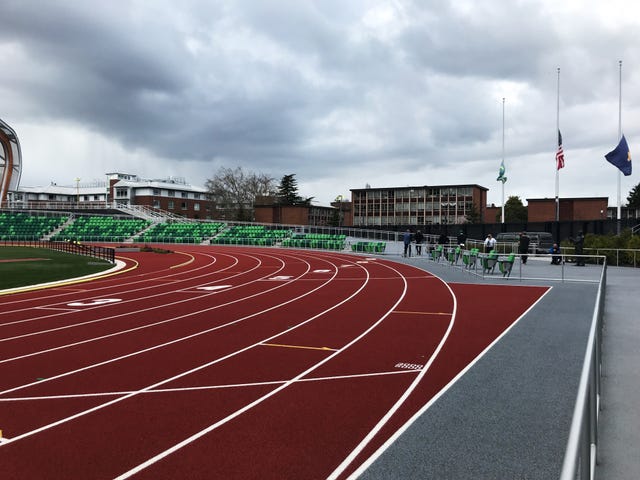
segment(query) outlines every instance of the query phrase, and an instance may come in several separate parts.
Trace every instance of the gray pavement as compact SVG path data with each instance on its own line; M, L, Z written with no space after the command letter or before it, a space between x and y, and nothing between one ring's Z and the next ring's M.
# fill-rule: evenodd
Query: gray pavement
M640 304L640 274L637 268L608 268L603 345L602 391L599 430L598 463L596 467L596 480L631 480L640 478Z
M533 480L554 479L559 477L592 315L601 267L594 265L579 268L572 264L555 266L543 258L530 258L526 265L516 265L511 278L506 280L497 274L483 275L416 257L387 256L387 258L412 264L428 270L449 282L502 282L514 284L545 284L553 287L549 294L406 430L399 439L378 457L359 478L376 480L387 479ZM610 480L640 478L640 384L638 378L640 327L633 313L640 305L640 270L608 267L605 313L603 391L599 444L599 463L595 478Z

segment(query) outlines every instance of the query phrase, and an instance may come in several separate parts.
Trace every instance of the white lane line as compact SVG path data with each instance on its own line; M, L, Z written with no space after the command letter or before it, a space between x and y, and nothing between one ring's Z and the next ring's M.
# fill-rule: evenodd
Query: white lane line
M115 480L123 480L132 476L193 442L212 431L234 419L295 383L332 359L362 339L381 323L387 316L391 314L404 297L406 293L406 282L403 278L404 286L402 293L392 307L382 316L367 329L339 350L333 353L324 359L273 390L233 413L204 429L187 438L117 477ZM366 276L366 280L360 288L350 296L325 311L311 318L303 323L307 323L329 311L330 311L351 300L362 291L369 282L369 273L365 268ZM268 342L270 340L287 332L282 333L260 343Z
M43 396L23 397L14 397L0 398L0 403L7 403L29 401L41 401L65 399L86 398L129 395L134 393L147 394L171 393L228 389L243 388L259 386L278 385L283 384L290 380L275 380L271 381L254 382L235 384L207 385L175 388L161 388L142 391L136 390L105 392L98 392L79 394L47 395ZM414 369L408 369L406 370L399 370L358 374L340 375L325 377L316 377L299 379L293 383L308 383L360 378L371 377L379 377L393 375L413 374L417 375L418 371Z
M161 303L151 307L137 310L133 312L129 311L119 314L100 318L88 321L29 333L0 339L0 343L7 341L55 332L101 322L140 313L164 308L169 306L196 301L202 298L201 297L183 299L168 303ZM74 346L82 343L89 342L115 335L125 333L142 328L146 328L148 326L141 326L131 330L127 330L100 337L91 338L78 343L69 344L68 346ZM139 298L134 300L128 300L122 303L126 303L164 296L166 292L161 293ZM66 346L60 346L52 349L44 350L40 352L34 352L25 356L29 356L68 347ZM259 281L262 277L235 286L229 289L242 287ZM24 356L9 359L1 360L0 363L11 361L15 359L24 358ZM159 323L149 324L149 326L154 326L158 324L174 320L170 319ZM51 316L39 317L39 319L55 317L59 315L49 315ZM259 267L257 266L247 271L248 272L255 270ZM85 312L94 308L90 307L84 310ZM284 268L283 264L278 271ZM226 303L219 306L226 306ZM184 314L183 316L176 318L184 318Z
M420 409L395 432L368 458L362 463L358 467L348 478L348 480L354 480L358 477L368 468L424 413L443 395L494 346L498 342L530 311L548 294L552 287L549 287L547 291L519 317L500 335L480 353L446 385L439 391Z
M309 294L320 288L330 282L330 279L323 284L307 293L283 303L271 307L224 324L183 337L127 354L70 371L38 381L11 388L0 392L0 395L15 391L35 385L40 385L44 382L55 380L84 371L138 355L161 348L233 325L258 315L269 311L292 302ZM196 315L267 293L276 289L286 286L288 284L281 284L276 287L225 304L217 305L206 309L188 313L162 321L94 338L77 342L8 359L0 360L0 364L46 353L96 341L103 339L121 335L163 324L168 323L192 316ZM128 315L132 312L130 312L117 316ZM307 272L311 267L307 265ZM156 306L155 308L161 308L161 306Z
M453 308L448 327L437 347L432 354L422 369L403 394L379 421L334 471L329 475L328 479L336 479L355 459L396 413L419 384L433 363L444 346L453 328L457 312L457 300L455 295L450 286L443 280L439 278L449 291L453 301Z
M65 290L61 293L57 293L43 296L37 295L39 300L53 299L61 297L65 297L73 295L77 293L85 293L90 290L95 293L99 291L117 289L117 294L124 292L135 292L156 287L147 285L149 281L160 281L178 276L185 275L185 272L179 272L168 275L157 276L163 270L160 270L136 275L136 277L151 277L123 283L123 278L121 277L109 280L115 285L109 285L88 289L76 290L78 289L60 288L55 290ZM208 257L214 261L188 271L190 273L205 269L207 269L218 261L216 257L212 255L199 253L202 257ZM34 302L34 298L30 297L4 302L3 305L20 304L24 303L31 304ZM2 315L24 311L30 311L33 307L29 305L25 308L21 308L13 310L7 310L0 313ZM136 289L131 289L130 287L137 284L143 284L147 286ZM224 271L232 267L230 266L212 273ZM104 277L100 282L106 282L108 277ZM191 277L177 281L185 281L193 278ZM135 260L129 259L136 264ZM95 287L95 283L90 286ZM55 304L64 302L56 302ZM211 274L211 271L206 274ZM0 324L2 326L7 324Z
M14 442L23 439L94 412L123 401L130 398L196 372L233 357L280 336L296 329L310 322L345 303L357 295L368 283L369 276L365 269L367 274L362 285L351 295L342 301L298 324L274 335L212 361L148 386L139 390L80 412L52 423L24 433L12 438L10 442ZM313 370L340 352L335 352L324 360L277 388L275 390L241 409L217 424L225 423L234 417L263 401ZM319 289L331 281L330 279L322 285L296 298L301 298ZM277 307L272 307L266 311L291 303L296 299L285 302ZM0 394L8 393L24 387L20 387L2 392ZM36 383L39 384L57 377L53 377ZM354 343L357 339L348 344L345 348ZM332 279L338 274L336 269ZM399 299L392 309L400 303ZM367 332L373 328L372 326Z
M147 286L142 288L130 290L123 290L112 292L114 296L118 294L130 296L133 293L151 289L159 289L167 284L154 284L149 286L149 279L144 281ZM28 318L11 322L1 323L0 327L26 323L41 320L48 320L60 316L59 314ZM161 293L140 297L135 297L125 301L125 303L140 301L163 296L167 291ZM186 282L210 276L211 272L185 279L180 282ZM66 326L59 329L73 328L95 322L101 319L90 322L85 322ZM95 298L96 293L103 289L96 289L89 292L92 296L84 298L90 301ZM35 335L45 333L49 333L58 329L49 329L31 333L30 335ZM39 308L51 308L64 302L58 302L53 304L49 307L45 305L39 306ZM253 257L259 264L247 271L247 273L260 267L260 262L257 258ZM236 258L236 263L222 270L215 272L216 274L233 267L238 263ZM30 311L31 307L18 310L15 310L9 313L26 311ZM174 303L193 301L193 299L185 299ZM14 339L19 337L0 339L0 342ZM235 274L226 278L232 278L241 274ZM201 269L201 267L193 270L194 272ZM103 305L99 305L93 308L99 308ZM115 317L106 317L107 320ZM157 309L162 307L153 307ZM282 267L276 271L281 270Z
M214 306L206 309L188 313L177 317L173 317L165 320L128 329L64 345L1 360L0 364L15 361L26 358L56 351L121 335L176 321L191 316L196 315L240 302L255 297L269 293L277 289L282 288L294 281L299 281L304 279L300 277L291 281L252 295ZM170 342L126 355L112 360L113 361L130 356L145 352L200 335L225 327L229 326L264 312L270 311L270 308L262 311L210 329L205 330L189 336L177 339L173 342ZM121 314L86 322L85 324L99 322L132 314L132 311ZM161 308L183 302L188 300L180 300L182 301L160 305L146 309L139 310L133 313L137 313ZM263 277L241 284L231 288L236 288L258 282L265 277ZM334 278L330 278L320 285L317 289L322 287L330 282ZM85 367L90 368L108 363L108 361ZM307 262L307 270L302 275L302 277L309 272L311 267ZM68 373L77 373L84 369L80 369ZM23 385L25 388L34 384L34 383ZM302 297L297 297L289 301L293 301ZM51 379L58 378L60 376L51 378ZM0 392L1 395L6 392ZM59 329L51 329L54 331Z

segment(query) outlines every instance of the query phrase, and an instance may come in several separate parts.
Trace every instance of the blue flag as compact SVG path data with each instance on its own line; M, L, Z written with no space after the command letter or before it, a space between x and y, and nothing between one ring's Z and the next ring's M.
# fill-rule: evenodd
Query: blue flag
M626 176L632 175L632 166L631 157L625 137L623 134L616 148L607 154L605 156L606 160L616 167Z
M502 161L499 170L499 177L498 175L497 181L502 181L500 182L505 183L507 181L507 177L505 175L505 170L504 161Z

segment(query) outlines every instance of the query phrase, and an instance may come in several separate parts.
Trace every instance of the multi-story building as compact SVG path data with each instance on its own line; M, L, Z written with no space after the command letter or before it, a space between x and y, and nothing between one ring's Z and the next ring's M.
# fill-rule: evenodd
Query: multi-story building
M207 197L207 190L202 187L193 186L187 183L184 178L171 178L160 180L154 180L142 179L135 175L120 173L107 173L109 184L109 200L116 203L134 205L141 205L170 212L188 218L200 218L204 219L211 218L211 203Z
M469 185L419 186L351 189L353 218L353 226L399 226L437 224L460 224L465 223L472 217L481 223L485 210L488 188L473 184Z
M106 182L97 181L89 183L80 183L79 181L74 185L59 185L53 182L49 185L32 187L30 186L20 186L17 191L10 192L8 206L16 208L41 209L64 209L65 207L74 206L104 208L107 200L107 193Z
M284 205L278 202L277 197L271 196L260 196L255 199L254 206L254 220L259 223L269 223L299 225L324 226L338 226L340 221L340 210L335 207L329 207L313 205Z
M20 186L17 191L9 192L8 207L17 208L71 210L116 208L120 205L131 206L139 205L169 212L179 216L197 219L212 219L212 206L208 198L206 189L188 184L183 178L172 178L160 180L143 179L137 176L123 173L107 173L107 181L96 181L89 183L82 183L78 178L75 185L58 185L54 183L41 187Z

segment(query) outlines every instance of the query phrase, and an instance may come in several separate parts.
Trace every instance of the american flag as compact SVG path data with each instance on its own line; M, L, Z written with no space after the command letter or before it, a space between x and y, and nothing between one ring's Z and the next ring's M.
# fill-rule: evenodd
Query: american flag
M562 144L562 137L560 132L558 129L558 149L556 155L557 170L559 170L565 166L564 155Z

